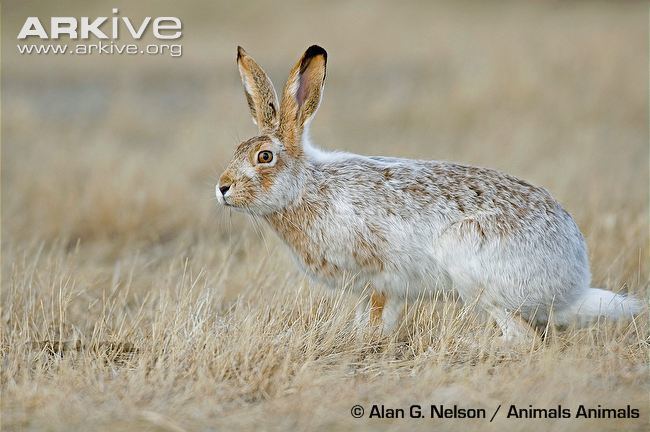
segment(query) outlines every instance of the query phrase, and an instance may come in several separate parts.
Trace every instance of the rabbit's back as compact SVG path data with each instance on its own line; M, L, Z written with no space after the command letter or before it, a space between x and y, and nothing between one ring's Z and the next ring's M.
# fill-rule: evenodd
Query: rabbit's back
M555 222L567 214L546 190L496 170L445 162L378 157L367 157L344 154L330 161L316 162L312 169L313 184L305 195L306 200L330 203L341 210L351 211L361 219L378 223L383 218L393 221L398 219L410 223L432 219L440 222L439 230L452 224L470 220L479 222L486 237L496 236L503 238L514 234L521 229L532 229L537 226Z

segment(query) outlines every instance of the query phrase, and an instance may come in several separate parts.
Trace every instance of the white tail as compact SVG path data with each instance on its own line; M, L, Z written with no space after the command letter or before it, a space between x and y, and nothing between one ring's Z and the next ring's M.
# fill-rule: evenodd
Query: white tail
M642 302L634 297L618 294L611 291L595 288L585 288L580 294L574 303L566 308L556 312L555 321L559 324L566 324L573 323L584 324L601 317L609 319L631 318L642 310Z

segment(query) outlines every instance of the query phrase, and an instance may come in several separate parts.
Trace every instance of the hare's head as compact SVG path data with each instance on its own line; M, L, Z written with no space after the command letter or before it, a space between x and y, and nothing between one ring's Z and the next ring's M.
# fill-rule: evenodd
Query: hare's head
M278 211L292 203L299 194L306 177L303 138L306 134L308 126L320 103L326 71L327 52L319 46L310 46L291 71L279 104L272 82L264 71L242 48L238 48L237 63L253 121L259 128L258 135L239 144L231 161L221 176L215 190L219 203L256 214L264 214Z

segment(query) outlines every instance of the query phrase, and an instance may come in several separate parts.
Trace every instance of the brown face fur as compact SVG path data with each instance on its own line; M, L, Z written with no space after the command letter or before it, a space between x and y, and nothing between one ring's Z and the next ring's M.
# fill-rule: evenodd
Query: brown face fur
M219 180L219 187L229 187L228 192L222 198L224 204L233 208L252 212L258 214L264 214L281 209L293 198L296 180L299 176L291 175L299 172L300 161L287 152L282 143L275 137L271 135L260 135L239 144L231 161ZM266 152L272 153L272 159L268 162L263 162L258 159L261 152ZM294 187L287 187L287 181L289 185Z
M272 141L269 136L258 136L250 139L239 144L231 161L226 169L220 177L219 182L221 186L230 186L230 195L225 200L225 204L237 207L245 206L253 200L257 198L262 189L268 190L273 182L275 176L277 163L279 162L279 156L274 154L273 158L276 165L269 168L268 164L258 164L257 156L261 150L271 150Z

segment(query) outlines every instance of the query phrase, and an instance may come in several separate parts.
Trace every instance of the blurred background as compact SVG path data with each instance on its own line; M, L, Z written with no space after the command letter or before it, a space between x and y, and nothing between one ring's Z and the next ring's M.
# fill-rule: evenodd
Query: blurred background
M251 305L284 286L289 297L302 282L287 252L266 226L259 230L246 216L216 207L213 185L239 142L255 134L235 64L236 47L241 44L265 69L280 90L291 67L309 44L319 44L329 52L324 100L312 125L312 140L321 147L369 154L458 161L503 170L548 189L576 219L588 241L595 286L646 293L648 278L648 11L647 2L554 1L456 2L412 1L190 1L9 1L2 1L2 267L4 340L31 340L42 336L53 322L60 337L94 334L100 314L107 337L122 337L119 321L148 329L158 309L142 303L151 294L156 300L187 263L206 277L205 289L229 300L256 289ZM137 23L147 16L177 16L183 21L182 57L109 55L18 55L16 37L27 16L39 16L46 24L51 16L112 16L113 6ZM40 296L57 299L52 287L61 274L75 281L64 316L42 312L28 324L19 312L38 304ZM53 264L30 267L29 259L48 252ZM131 268L128 293L114 288ZM24 281L33 297L22 298L17 281ZM254 277L263 269L269 280ZM104 306L115 299L115 310Z
M312 129L314 140L324 148L419 158L453 160L501 169L549 189L578 219L587 232L624 228L646 211L648 194L647 61L647 8L643 2L405 2L245 2L112 2L111 7L99 2L3 2L3 161L3 238L18 240L33 236L79 238L88 243L100 238L167 237L191 227L216 221L211 184L229 158L236 144L257 132L249 117L234 61L236 45L242 44L281 88L291 65L308 45L318 42L330 52L325 97ZM26 16L37 15L47 22L50 16L111 16L112 6L138 23L144 16L177 16L183 21L183 57L107 55L71 56L16 54L16 35ZM597 249L601 238L589 242Z

